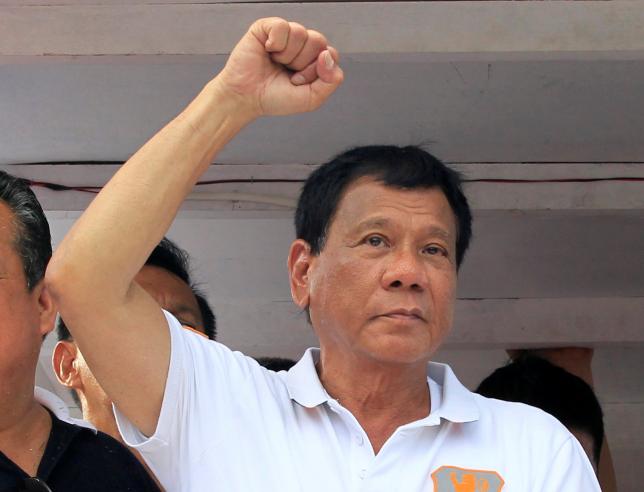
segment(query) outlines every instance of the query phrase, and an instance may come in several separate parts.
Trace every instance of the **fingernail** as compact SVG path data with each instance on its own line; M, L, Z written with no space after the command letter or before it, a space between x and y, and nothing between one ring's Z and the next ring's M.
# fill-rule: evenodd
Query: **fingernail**
M324 58L325 65L327 69L331 69L335 66L335 62L329 51L326 51Z
M298 73L291 77L291 82L296 85L301 85L305 83L306 81L305 77L302 74Z

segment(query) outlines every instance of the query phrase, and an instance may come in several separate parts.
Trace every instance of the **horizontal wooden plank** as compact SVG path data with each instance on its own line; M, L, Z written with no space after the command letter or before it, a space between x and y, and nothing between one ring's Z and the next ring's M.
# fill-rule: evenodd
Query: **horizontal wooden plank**
M326 33L331 41L344 53L530 53L546 58L561 53L602 53L614 56L623 53L644 52L644 10L638 2L372 2L223 4L211 3L181 3L76 5L7 5L0 7L0 55L58 56L62 55L227 54L249 24L256 18L276 15L295 19Z
M456 306L455 325L446 342L446 347L494 347L511 348L532 347L625 345L638 346L644 343L644 332L641 321L644 317L644 297L629 298L614 298L504 299L458 300Z
M644 210L644 181L600 181L615 178L644 178L644 164L634 163L624 164L565 164L520 164L514 163L492 164L458 163L453 165L466 179L475 181L466 184L466 192L474 210L575 210L579 211L626 210ZM215 184L196 187L190 202L185 204L183 210L210 210L215 218L218 212L231 211L231 203L238 202L234 210L275 210L281 217L281 212L292 210L301 186L301 182L257 182L252 180L304 180L316 166L292 164L252 165L212 165L200 181L225 180L251 181ZM4 166L8 171L25 178L70 186L103 186L119 166L112 164L48 164ZM94 197L89 193L53 191L35 188L46 210L83 210ZM249 197L254 194L271 196L286 206L273 206L270 200L251 201ZM515 180L527 182L494 182L494 180ZM573 182L557 182L564 178ZM600 180L596 182L582 182L593 179Z

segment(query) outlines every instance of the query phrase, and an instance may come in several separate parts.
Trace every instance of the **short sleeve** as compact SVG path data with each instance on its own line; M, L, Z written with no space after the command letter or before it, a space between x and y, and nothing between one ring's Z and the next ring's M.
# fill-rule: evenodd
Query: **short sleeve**
M145 436L114 405L114 411L118 427L127 445L139 451L148 465L167 490L192 490L186 480L191 480L185 471L200 458L206 448L212 451L214 442L224 443L233 438L235 430L231 425L215 425L215 423L230 423L236 421L234 398L240 387L255 386L247 384L261 375L255 362L238 352L234 352L222 345L183 328L174 316L164 311L170 332L171 349L170 362L159 420L153 436Z
M549 462L549 465L541 478L541 482L538 486L534 488L535 492L558 492L565 491L602 492L593 469L583 449L576 439L570 434Z

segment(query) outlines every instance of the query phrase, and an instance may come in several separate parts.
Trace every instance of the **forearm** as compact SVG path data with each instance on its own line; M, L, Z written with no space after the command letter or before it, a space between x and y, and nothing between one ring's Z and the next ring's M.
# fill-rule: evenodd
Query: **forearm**
M95 199L58 248L48 273L55 294L64 312L66 294L73 296L75 304L80 304L78 296L99 290L102 304L109 303L112 298L117 302L127 294L130 284L150 253L170 226L183 200L217 153L253 117L234 96L226 96L219 90L215 78L186 109L148 142L123 166Z
M210 82L188 107L139 150L113 177L69 232L55 253L47 270L46 283L58 305L60 312L98 381L121 411L146 435L154 433L160 412L171 355L170 336L165 318L158 305L133 279L170 226L183 200L223 146L259 114L291 114L315 109L340 85L342 76L323 37L313 31L303 31L294 24L280 19L269 18L256 21L236 46L222 72ZM292 71L302 70L304 81L292 82ZM292 55L303 69L290 64ZM290 58L283 61L274 61L272 57ZM291 28L300 33L290 36Z

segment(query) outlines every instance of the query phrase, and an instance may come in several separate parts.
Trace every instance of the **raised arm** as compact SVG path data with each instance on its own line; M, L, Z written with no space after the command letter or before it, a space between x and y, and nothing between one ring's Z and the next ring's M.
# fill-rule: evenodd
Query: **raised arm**
M342 81L343 75L337 63L337 54L321 34L277 18L256 21L233 50L225 67L202 91L187 108L141 148L114 176L79 219L58 248L47 270L46 281L68 326L98 381L123 413L146 435L152 434L156 426L161 406L170 357L170 341L165 319L158 305L133 280L154 247L165 234L185 197L222 147L246 125L259 116L311 111L320 106Z

